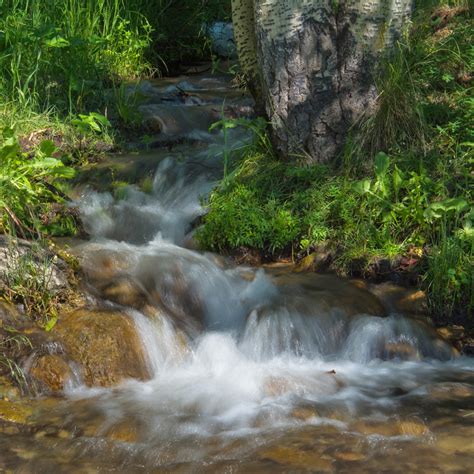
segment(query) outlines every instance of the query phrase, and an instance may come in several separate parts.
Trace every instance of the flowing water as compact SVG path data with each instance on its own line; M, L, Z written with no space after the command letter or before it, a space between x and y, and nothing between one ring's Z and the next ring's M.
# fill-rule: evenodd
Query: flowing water
M115 388L88 388L79 380L69 388L65 397L38 409L35 433L24 431L11 436L3 453L5 465L21 472L279 472L472 472L474 464L474 364L471 358L458 357L425 321L399 313L367 291L331 275L297 274L278 267L267 269L235 266L222 257L193 250L193 230L203 212L200 202L222 175L223 134L206 131L224 98L235 109L248 107L248 99L229 89L226 80L202 77L146 84L150 99L143 109L160 117L162 135L179 136L182 141L170 150L151 152L127 159L122 170L125 177L136 164L154 162L155 170L152 185L146 192L131 184L120 200L82 187L80 203L85 226L92 239L76 248L93 294L107 282L126 277L146 293L146 307L131 304L127 307L99 299L98 303L124 311L137 327L151 379L145 381L130 380ZM246 141L245 131L233 129L226 146L239 147ZM185 91L185 100L171 100Z

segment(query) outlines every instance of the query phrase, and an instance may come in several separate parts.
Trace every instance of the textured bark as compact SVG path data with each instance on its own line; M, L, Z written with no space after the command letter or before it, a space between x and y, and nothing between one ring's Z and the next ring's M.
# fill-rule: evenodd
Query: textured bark
M256 43L256 62L267 115L272 122L273 138L278 151L282 156L303 155L313 161L328 161L334 158L341 150L349 129L364 112L369 112L374 108L376 97L373 74L377 60L383 50L393 44L411 12L413 0L253 0ZM244 35L251 35L251 28L247 26ZM235 18L237 30L240 17ZM242 0L247 6L252 1Z
M255 27L255 13L254 0L232 0L232 13L234 28L234 36L240 63L242 71L250 90L256 101L258 113L264 113L264 107L261 83L261 72L258 67L257 62L257 41Z

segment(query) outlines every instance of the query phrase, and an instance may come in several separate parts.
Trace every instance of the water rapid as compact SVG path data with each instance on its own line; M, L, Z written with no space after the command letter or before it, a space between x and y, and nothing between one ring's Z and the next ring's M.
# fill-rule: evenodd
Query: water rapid
M132 184L118 200L109 193L82 189L80 204L84 225L92 238L76 248L88 282L99 304L122 311L131 319L139 335L150 376L148 380L129 380L114 388L91 388L80 382L68 390L66 400L52 411L65 429L79 434L63 446L69 463L108 472L111 467L120 472L368 472L467 472L474 459L472 447L474 396L474 365L470 359L459 357L425 320L394 311L369 291L331 275L297 274L278 267L270 269L236 266L220 256L194 250L193 233L203 213L201 202L221 176L223 136L206 130L210 116L200 112L205 125L198 130L189 125L189 116L198 121L195 109L200 106L215 113L215 103L221 102L228 83L207 78L147 85L155 101L185 90L188 102L145 106L160 115L166 133L199 140L201 146L189 146L183 160L183 150L162 152L150 188L146 192ZM118 281L127 281L140 291L140 305L103 295ZM245 132L234 128L228 142L237 148L246 140Z

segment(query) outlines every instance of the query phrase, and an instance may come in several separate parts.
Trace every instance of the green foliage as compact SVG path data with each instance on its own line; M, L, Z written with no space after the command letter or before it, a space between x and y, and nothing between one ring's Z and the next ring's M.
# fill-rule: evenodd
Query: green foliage
M456 312L466 315L472 314L474 310L474 238L472 234L468 238L463 238L462 235L452 236L442 235L438 244L430 250L428 270L425 278L430 296L429 301L433 315L438 318L448 317L452 318Z
M142 116L138 110L138 108L143 99L141 95L136 90L128 91L124 83L117 87L114 84L114 103L117 114L122 126L126 128L131 129L138 127L141 123Z
M52 205L64 202L62 194L58 187L61 180L70 178L74 176L74 170L64 165L62 161L54 156L57 150L54 144L48 140L43 141L31 156L21 152L20 145L12 130L4 130L0 138L0 212L1 224L4 230L26 236L35 234L39 231L48 230L41 222L39 216L47 213ZM71 222L65 220L64 225L70 228ZM62 233L60 228L57 232Z
M92 132L101 134L105 132L111 125L108 119L104 116L95 112L92 112L86 115L80 113L77 118L71 120L71 124L78 129L81 133L86 134Z
M336 254L336 264L342 272L350 271L353 260L369 263L375 258L391 258L415 253L422 261L420 265L433 314L450 318L457 314L470 314L474 311L473 266L474 251L473 144L474 103L472 99L472 72L474 68L473 25L469 10L460 1L457 7L421 7L415 12L413 28L383 65L378 81L380 95L377 113L361 124L358 133L354 130L345 156L346 160L344 169L317 165L306 167L277 160L267 148L254 147L231 169L223 183L213 192L208 203L209 211L197 236L203 247L229 251L241 245L258 248L265 254L279 253L284 250L303 255L322 243L331 244Z
M186 60L209 59L211 55L210 44L206 30L206 26L216 20L230 20L231 8L230 0L140 0L131 0L129 8L133 8L142 13L150 22L153 28L152 38L153 50L159 51L161 60L166 64L166 68L171 68L176 64ZM157 64L160 62L155 59L152 63Z
M21 351L25 348L32 348L32 344L28 337L11 327L3 326L0 332L0 372L5 372L22 388L26 387L27 383L24 371L15 360L14 354Z
M22 304L25 314L46 330L52 330L57 320L57 307L62 297L61 290L54 288L53 277L53 265L56 258L48 255L38 244L33 244L30 249L24 249L15 245L12 240L9 250L8 266L2 277L5 287L4 299L14 304Z
M150 44L151 27L145 17L136 10L129 10L124 0L70 0L66 1L52 0L46 4L24 0L4 0L0 6L0 69L1 73L0 96L6 101L15 101L25 107L38 110L47 110L50 106L65 112L78 112L101 105L104 88L108 87L112 80L136 77L150 72L150 67L144 56Z

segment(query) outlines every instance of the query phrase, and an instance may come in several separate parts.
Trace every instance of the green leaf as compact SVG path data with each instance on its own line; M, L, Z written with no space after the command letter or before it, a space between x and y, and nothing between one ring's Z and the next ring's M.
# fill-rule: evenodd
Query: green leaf
M369 192L371 187L371 180L369 179L364 179L366 180L361 180L354 184L354 190L360 194L365 194Z
M61 177L66 179L70 179L74 177L76 173L74 169L70 167L64 166L60 166L60 167L56 169L54 173L56 177Z
M105 127L107 127L111 126L111 124L107 117L101 114L94 112L92 112L88 115Z
M50 168L54 168L58 166L62 166L62 162L59 160L55 158L51 157L46 157L30 162L30 167L33 168L42 168L46 169Z
M399 191L403 182L403 174L400 169L396 166L395 166L393 171L392 176L393 187L396 194L398 194Z
M45 156L50 157L57 149L53 141L49 140L44 140L40 143L39 147L39 151Z
M55 37L50 39L45 40L44 43L47 47L54 48L62 48L66 47L70 45L69 41L62 37L58 36Z
M51 331L53 329L57 322L57 317L51 317L44 326L44 330L47 332Z
M375 172L378 178L383 177L384 177L386 173L388 170L390 163L390 159L388 155L383 152L379 152L375 157Z

